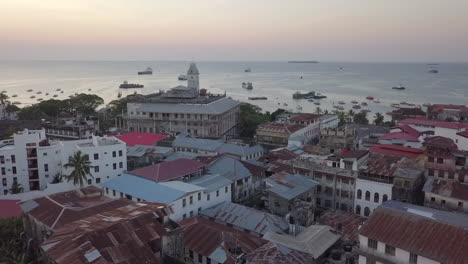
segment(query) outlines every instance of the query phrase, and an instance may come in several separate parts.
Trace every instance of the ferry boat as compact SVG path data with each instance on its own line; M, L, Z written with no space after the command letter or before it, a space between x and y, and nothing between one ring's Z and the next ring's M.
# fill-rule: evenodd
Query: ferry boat
M248 97L248 100L265 100L269 99L266 97L261 96L257 97Z
M367 96L366 99L371 100L375 99L374 98L373 96Z
M143 88L144 86L145 85L137 84L129 83L126 81L123 82L123 83L119 85L119 88L123 89L138 88Z
M392 87L392 89L397 90L402 90L407 89L405 87L400 84L400 85Z
M139 75L152 75L153 73L153 72L152 68L148 67L149 68L145 68L147 69L143 71L139 71L138 74Z
M187 80L187 76L183 74L181 74L178 76L178 80L182 81L186 81Z
M251 68L247 68L243 71L247 73L251 72Z

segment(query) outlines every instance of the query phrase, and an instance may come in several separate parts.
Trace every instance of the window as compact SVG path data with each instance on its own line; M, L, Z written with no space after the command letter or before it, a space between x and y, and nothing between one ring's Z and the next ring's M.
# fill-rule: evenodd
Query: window
M189 214L191 218L193 215L193 211L189 211L191 212Z
M366 191L365 196L365 200L370 201L370 192L368 191Z
M117 168L117 164L115 163L113 163L113 169L116 170Z
M210 194L207 194L207 201L210 201Z
M107 188L105 190L107 195L108 193L109 195L109 189Z
M429 162L433 163L434 161L434 157L430 157L428 158L428 162Z
M437 158L437 163L442 164L443 162L443 158Z
M123 156L123 152L124 151L120 150L119 150L118 154L119 152L119 157Z
M4 167L2 167L1 170L1 174L4 175L6 174L6 171Z
M366 264L376 264L376 261L375 260L368 257L366 257Z
M219 197L219 190L217 190L216 193L216 197Z
M384 202L388 200L388 196L385 194L384 193L382 202Z
M442 199L441 202L442 205L445 205L446 201Z
M98 160L99 159L99 155L100 154L96 153L94 155L94 160Z
M208 256L206 259L206 264L211 264L211 260Z
M460 202L458 202L458 207L461 208L463 208L463 202L458 201Z
M370 209L367 207L365 207L364 212L364 216L368 217L370 214Z
M356 214L360 215L361 213L361 209L360 205L356 205Z
M392 256L395 256L395 247L389 245L385 245L385 253Z
M90 179L87 180L88 185L92 184L92 180Z
M193 259L193 251L191 250L189 250L189 258L192 259Z
M418 255L413 253L410 253L409 259L409 263L415 264L417 263Z
M368 247L373 249L377 249L377 241L369 238L368 241Z
M428 176L434 176L434 169L430 169L432 168L428 169Z
M3 178L2 180L2 184L3 186L7 186L7 179Z
M95 166L94 169L95 173L98 173L99 171L99 166Z
M47 172L49 171L48 166L48 164L44 164L44 171Z
M193 204L193 196L190 196L189 199L189 203L192 204Z
M15 155L11 155L11 161L12 163L16 163L16 159Z
M202 262L203 260L203 256L200 254L198 254L198 262L200 263L204 263Z
M97 184L101 183L101 179L100 178L96 178L96 182Z
M198 199L200 202L201 198L201 193L198 193Z
M119 162L119 168L123 168L123 162Z
M112 193L115 198L116 195L116 191L114 190L112 190Z
M431 202L435 202L436 198L435 200L435 197L431 197L431 200L430 198Z
M112 153L112 157L116 157L117 156L116 151L113 151Z
M225 193L229 192L228 191L228 186L226 186L225 189Z
M45 152L44 151L43 156L47 156L47 152Z
M374 202L377 203L379 202L379 194L378 193L374 193Z
M183 219L186 219L186 214L183 214L182 218L183 216Z
M4 156L0 156L0 164L4 164L5 162Z
M198 211L199 213L202 209L200 206L198 209Z
M186 200L185 197L182 201L182 207L184 207L185 209L186 205Z

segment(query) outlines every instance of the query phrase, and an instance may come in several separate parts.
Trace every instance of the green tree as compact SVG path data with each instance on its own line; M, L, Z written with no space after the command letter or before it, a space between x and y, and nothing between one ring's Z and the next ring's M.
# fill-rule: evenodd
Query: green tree
M67 109L71 110L73 114L76 113L85 114L83 115L95 114L96 110L96 108L104 104L104 100L100 97L94 94L83 94L83 93L71 97L70 99L63 101L66 105Z
M63 178L61 174L62 173L56 173L53 177L52 182L50 183L54 184L61 183Z
M0 219L0 263L5 263L24 264L28 263L28 259L24 252L22 252L21 235L23 231L23 223L21 218L10 218L8 219Z
M2 134L0 134L0 140L3 140L11 138L13 135L15 133L19 131L20 130L16 127L8 126L10 127L6 128Z
M0 93L0 104L6 104L8 101L9 97L8 95L4 93Z
M379 125L380 126L384 124L384 117L381 113L377 112L374 117L374 123L375 125Z
M322 109L320 107L316 107L315 112L317 114L322 114Z
M66 177L68 182L73 181L73 184L83 186L86 181L87 183L88 176L93 177L90 171L92 167L91 162L87 154L83 155L81 151L78 151L68 158L68 162L64 166L66 169L71 168L74 170Z
M367 118L367 113L365 112L361 112L354 114L353 118L353 122L359 124L369 124L369 120Z
M25 107L21 109L18 113L18 119L21 120L39 120L47 118L47 115L41 111L41 110L38 105L34 105L26 107Z
M270 115L262 113L262 109L258 106L247 103L242 103L240 106L240 129L241 127L240 136L248 138L253 138L255 131L259 125L270 121L271 119Z
M22 188L21 184L19 184L16 182L14 182L11 186L10 190L8 191L12 194L17 194L23 192L23 188Z
M270 117L270 121L275 121L278 115L279 115L286 112L286 110L281 108L278 109L271 113Z
M347 121L346 116L347 118L347 114L343 112L339 112L338 115L339 122L338 126L340 126L344 125Z
M66 111L66 100L62 100L50 99L49 100L41 101L38 105L39 109L46 115L49 117L58 117L61 112Z

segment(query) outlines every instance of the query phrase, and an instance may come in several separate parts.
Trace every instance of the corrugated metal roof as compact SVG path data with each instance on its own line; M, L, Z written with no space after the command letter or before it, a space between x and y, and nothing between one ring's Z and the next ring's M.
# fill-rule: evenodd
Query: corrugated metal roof
M167 161L160 163L155 164L128 172L130 174L142 177L151 180L158 182L162 182L171 180L187 175L198 172L204 167L204 164L195 160L182 158L172 161Z
M170 186L161 184L144 178L127 174L115 178L103 183L102 185L104 188L108 188L126 194L151 202L157 202L167 204L172 202L186 195L187 192L174 188Z
M200 214L207 217L211 217L218 221L231 224L237 227L261 234L264 234L269 231L277 233L283 233L287 232L289 225L287 221L284 218L241 205L229 202L225 202L203 210Z
M315 264L318 263L314 260L312 255L295 250L290 249L284 246L272 242L268 242L254 251L246 255L247 263L264 264Z
M251 172L244 166L242 162L234 158L227 156L222 156L214 162L208 166L208 170L213 174L219 174L233 181L246 178L252 176Z
M267 232L264 237L264 238L268 240L295 250L312 255L317 260L320 256L340 239L340 235L339 235L332 231L330 227L323 225L312 225L303 230L298 236L293 236L285 234L279 234L272 232Z
M145 155L146 154L155 154L165 156L163 155L168 155L173 152L173 149L169 147L154 146L134 145L136 146L127 147L127 157L141 157Z
M266 243L267 241L256 236L248 234L242 231L199 217L191 217L179 223L184 231L184 247L197 253L207 257L211 256L213 254L220 255L220 250L223 249L227 257L226 263L230 264L234 264L235 256L230 250L231 249L239 248L246 254L250 253Z
M331 227L345 238L352 241L358 241L358 230L359 228L367 218L362 217L362 216L351 213L341 211L337 210L338 211L327 210L319 217L318 222L321 224L327 225Z
M186 194L190 193L204 190L204 188L203 187L188 183L179 181L170 181L166 182L160 183L160 185L166 186L176 190L178 190L185 193Z
M306 177L296 174L282 173L278 173L273 175L265 180L267 185L267 191L271 192L275 194L288 200L290 200L309 191L316 186L320 184L319 183Z
M301 129L306 127L306 125L300 124L282 123L274 122L273 122L261 125L257 128L257 132L260 131L291 134Z
M135 264L140 263L158 264L159 263L150 245L157 249L162 247L161 242L163 236L167 236L169 231L177 227L173 222L171 228L166 229L168 225L163 224L163 218L169 214L169 208L157 204L145 203L131 203L126 206L95 214L66 225L55 231L53 235L41 245L46 258L52 260L58 264L117 263Z
M423 188L423 192L431 193L443 196L444 197L448 197L468 201L468 185L458 182L446 181L442 179L429 178L426 182Z
M228 97L224 97L209 103L205 104L197 104L175 103L165 103L161 102L155 103L133 103L133 105L137 106L137 111L146 112L176 113L202 114L221 114L226 112L239 105L241 103Z
M452 213L395 201L387 201L382 206L378 207L360 229L359 234L387 244L445 264L465 264L468 257L468 215Z
M204 188L204 192L212 192L216 190L218 190L226 186L230 186L230 185L233 181L230 180L223 176L219 175L203 175L203 176L195 178L194 179L187 182L188 183Z
M245 156L254 154L259 152L263 152L265 150L259 145L254 145L254 146L235 144L231 143L227 143L217 140L194 138L183 136L178 136L173 142L173 147L181 147L198 149L212 152L223 153L227 153L232 154L238 156Z

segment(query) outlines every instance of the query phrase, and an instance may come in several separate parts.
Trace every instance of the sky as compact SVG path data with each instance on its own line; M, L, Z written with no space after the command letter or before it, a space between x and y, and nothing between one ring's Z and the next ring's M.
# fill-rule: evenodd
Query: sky
M171 0L0 0L0 60L168 60L261 61L300 60L378 62L468 62L468 1L462 0Z

